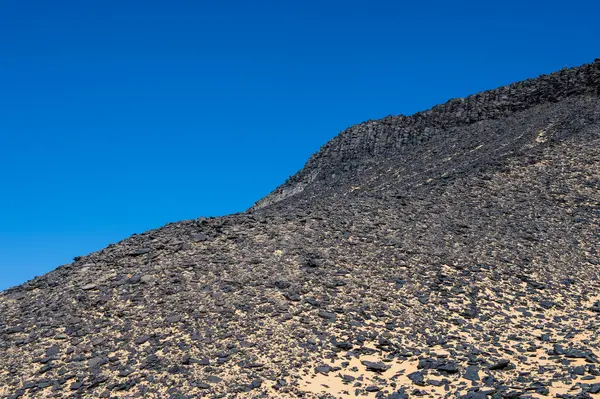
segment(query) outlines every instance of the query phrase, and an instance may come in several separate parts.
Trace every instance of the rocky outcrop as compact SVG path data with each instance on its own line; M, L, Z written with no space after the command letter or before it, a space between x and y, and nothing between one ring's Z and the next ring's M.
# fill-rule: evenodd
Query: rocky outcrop
M279 201L301 192L313 182L326 180L331 184L339 179L342 174L358 168L367 160L374 161L381 157L388 157L406 151L449 129L485 120L501 118L541 104L558 102L573 96L600 94L600 58L593 63L574 68L563 70L463 98L454 99L425 111L409 116L390 116L379 120L369 121L350 127L331 140L309 159L304 168L269 195L256 203L253 209L257 209Z

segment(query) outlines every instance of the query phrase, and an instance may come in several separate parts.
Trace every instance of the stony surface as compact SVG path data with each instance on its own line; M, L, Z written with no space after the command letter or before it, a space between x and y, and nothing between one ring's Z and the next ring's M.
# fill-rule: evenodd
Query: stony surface
M592 64L450 103L412 117L399 117L357 126L328 144L301 172L250 211L226 217L179 222L129 238L0 294L0 398L375 398L442 397L487 398L547 397L581 398L600 397L600 99L598 95L600 61ZM407 123L413 127L404 142L396 127Z

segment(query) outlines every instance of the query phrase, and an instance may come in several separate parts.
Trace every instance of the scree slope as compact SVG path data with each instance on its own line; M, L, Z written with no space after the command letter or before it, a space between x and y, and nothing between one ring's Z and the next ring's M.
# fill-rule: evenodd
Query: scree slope
M0 398L356 398L461 397L474 399L531 397L600 398L600 65L599 61L448 102L411 116L394 116L353 126L339 134L310 158L302 170L246 212L223 217L178 222L131 237L0 294Z

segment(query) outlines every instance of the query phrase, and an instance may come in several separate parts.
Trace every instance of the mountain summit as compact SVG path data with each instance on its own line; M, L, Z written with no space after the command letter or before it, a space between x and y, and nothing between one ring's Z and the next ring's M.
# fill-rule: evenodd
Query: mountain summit
M600 66L599 61L449 102L411 116L395 116L356 125L341 133L310 158L303 169L246 212L225 217L183 221L131 237L0 294L0 398L378 398L439 397L490 398L544 397L589 398L600 391Z

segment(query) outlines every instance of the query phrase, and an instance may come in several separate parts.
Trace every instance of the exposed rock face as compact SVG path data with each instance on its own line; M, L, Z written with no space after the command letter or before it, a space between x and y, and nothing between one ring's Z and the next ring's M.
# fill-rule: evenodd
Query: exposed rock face
M463 98L454 99L426 111L410 116L392 116L379 120L365 122L351 127L323 146L320 151L313 155L302 170L268 196L257 203L254 208L259 208L297 194L316 181L320 181L325 186L333 184L349 171L363 168L370 163L382 161L389 157L408 152L435 136L444 135L448 130L486 120L503 118L541 104L555 103L570 97L591 95L596 96L600 93L600 59L593 63L577 68L565 69L555 73L528 80Z
M588 397L600 393L600 278L600 75L598 62L448 103L412 117L393 117L358 125L341 134L310 159L306 168L250 211L221 218L182 221L125 240L0 294L0 397L22 398L295 398L389 398L462 396L466 398L549 397Z

